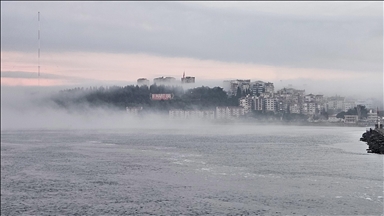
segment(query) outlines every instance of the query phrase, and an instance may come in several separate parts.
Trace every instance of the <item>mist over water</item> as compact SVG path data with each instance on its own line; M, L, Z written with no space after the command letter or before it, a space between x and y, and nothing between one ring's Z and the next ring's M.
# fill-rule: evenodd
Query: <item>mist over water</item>
M53 94L49 91L2 87L1 125L1 212L5 215L162 215L373 215L383 214L383 156L366 153L366 144L358 140L366 128L346 127L318 127L263 125L236 122L221 124L205 120L170 120L167 115L150 114L140 118L131 116L123 110L104 108L63 109L48 99Z
M57 129L71 129L122 128L143 128L148 127L153 128L158 127L162 128L166 127L175 128L210 124L209 121L196 119L182 122L180 121L171 121L167 115L159 115L154 113L143 116L139 118L129 115L123 110L119 110L114 107L90 107L87 103L81 107L73 107L70 109L65 109L59 106L51 99L61 90L69 88L73 88L73 86L39 87L19 87L1 86L1 130L14 129L34 129L38 128ZM366 95L369 96L378 96L375 105L382 109L382 92L377 91L375 95ZM219 86L223 83L213 80L207 80L203 83L209 87ZM184 90L200 86L197 84L189 84L183 86ZM301 89L305 89L294 83L288 81L294 88ZM286 84L280 83L276 83L276 89L282 88ZM307 94L311 93L323 93L320 91L306 91ZM311 84L311 89L319 89L316 86ZM364 89L359 92L364 94ZM375 90L378 86L372 86ZM330 92L330 89L325 90Z

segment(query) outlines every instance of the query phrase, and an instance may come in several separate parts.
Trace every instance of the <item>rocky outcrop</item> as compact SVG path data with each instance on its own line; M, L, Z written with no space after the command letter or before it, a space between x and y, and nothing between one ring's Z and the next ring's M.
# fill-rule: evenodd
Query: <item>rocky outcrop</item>
M360 141L366 142L368 146L367 152L369 153L373 153L384 154L384 135L380 129L373 129L375 130L370 129L365 132L360 139Z

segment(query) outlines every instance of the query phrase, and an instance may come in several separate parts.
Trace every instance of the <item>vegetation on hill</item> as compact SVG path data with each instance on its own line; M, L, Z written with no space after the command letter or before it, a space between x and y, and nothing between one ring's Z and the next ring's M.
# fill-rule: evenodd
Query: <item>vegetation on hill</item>
M124 109L128 106L132 107L137 106L141 106L146 110L162 112L166 112L170 109L202 109L213 108L216 106L238 106L238 96L227 97L226 91L219 87L212 88L203 86L191 89L185 90L180 86L166 86L162 85L140 86L129 85L124 87L115 86L103 88L103 87L78 88L62 90L57 94L52 97L52 100L61 107L65 108L90 106L93 107L111 107L119 109ZM173 100L161 100L159 101L151 100L150 94L173 94Z

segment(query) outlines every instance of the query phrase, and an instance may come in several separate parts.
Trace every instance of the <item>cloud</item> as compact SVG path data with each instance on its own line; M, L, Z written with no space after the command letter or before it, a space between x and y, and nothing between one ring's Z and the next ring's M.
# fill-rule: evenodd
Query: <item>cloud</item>
M194 3L164 2L7 2L2 2L2 51L22 51L35 52L37 45L37 11L41 11L42 21L42 51L47 52L66 52L144 54L167 57L188 58L237 63L249 63L283 67L312 68L382 73L383 67L383 6L383 2L358 3L341 2L331 3L309 2L301 4L280 2L272 4L253 2L232 3L227 2L192 4ZM293 15L298 11L300 15Z

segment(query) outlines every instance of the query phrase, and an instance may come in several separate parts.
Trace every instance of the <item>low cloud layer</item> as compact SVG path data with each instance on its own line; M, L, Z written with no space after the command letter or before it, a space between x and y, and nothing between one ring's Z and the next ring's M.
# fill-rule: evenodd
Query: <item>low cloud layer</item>
M228 62L247 63L300 68L313 68L366 72L383 73L383 2L356 3L348 2L296 2L282 3L247 2L235 4L218 2L207 4L199 4L174 2L7 2L2 2L1 29L2 51L37 52L37 11L41 11L41 27L42 49L46 52L78 52L138 54L142 53L167 57L181 57ZM313 14L300 12L300 11L314 11ZM253 13L249 8L255 9Z

